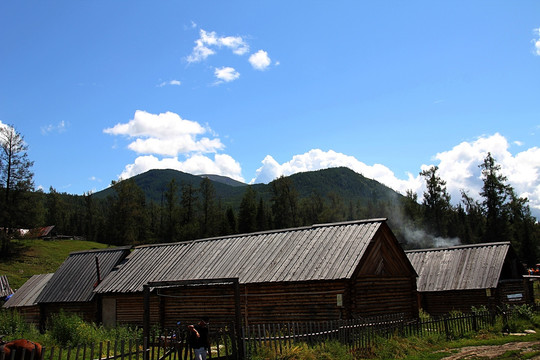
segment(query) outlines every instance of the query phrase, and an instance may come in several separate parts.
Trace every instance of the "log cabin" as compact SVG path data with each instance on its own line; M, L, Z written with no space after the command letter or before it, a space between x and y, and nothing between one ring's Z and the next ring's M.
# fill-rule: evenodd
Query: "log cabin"
M104 325L126 324L143 325L143 288L153 282L187 282L182 286L166 286L153 288L150 297L150 323L172 328L178 322L194 322L203 314L210 317L213 324L228 324L235 315L235 310L240 309L243 325L295 321L324 321L358 318L398 313L410 318L417 316L416 272L384 219L372 219L295 228L204 239L187 242L137 246L121 265L107 276L95 290L102 302ZM239 296L235 297L233 288L224 280L221 284L219 279L238 279Z
M16 309L27 323L39 324L40 320L40 309L37 300L38 297L54 273L48 273L46 274L42 274L34 275L23 284L10 298L2 307L6 309Z
M101 302L94 290L99 284L129 253L131 246L106 249L102 249L74 252L70 254L48 281L35 301L39 306L40 326L44 327L48 317L61 311L78 314L83 320L97 323L101 323Z
M527 275L527 271L518 258L509 241L429 249L413 250L406 251L407 256L418 274L417 288L420 306L423 310L432 315L442 315L453 311L470 312L473 307L479 308L484 307L493 311L502 305L520 305L532 302L532 290L529 282L522 276Z

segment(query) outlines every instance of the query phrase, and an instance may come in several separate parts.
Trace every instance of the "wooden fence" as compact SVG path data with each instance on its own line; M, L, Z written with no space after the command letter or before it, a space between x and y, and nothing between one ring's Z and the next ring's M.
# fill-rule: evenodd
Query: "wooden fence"
M488 312L444 316L440 318L423 320L419 319L407 320L400 315L387 316L350 320L323 322L255 325L244 327L244 341L245 353L248 357L262 347L271 347L275 353L282 354L286 349L301 343L313 344L328 341L338 341L353 350L369 349L377 339L388 338L395 335L400 336L425 336L431 334L443 334L449 339L458 338L468 333L477 331L493 324L494 316Z
M313 344L330 341L338 341L353 350L362 350L369 349L377 339L395 336L425 336L431 334L441 334L450 339L460 337L467 333L474 332L492 325L494 321L494 315L489 312L451 315L435 319L415 320L405 319L401 314L352 320L319 322L268 324L252 325L243 327L241 337L237 336L232 325L210 331L211 349L211 358L216 360L227 359L248 359L262 346L272 348L276 354L280 354L299 343ZM184 360L193 359L193 354L187 340L187 332L178 328L169 330L165 334L152 335L149 345L143 340L108 342L90 346L79 346L68 348L44 348L39 358L33 354L26 354L25 360ZM0 360L14 360L22 358L13 352L9 358L0 350ZM236 343L240 337L242 344Z

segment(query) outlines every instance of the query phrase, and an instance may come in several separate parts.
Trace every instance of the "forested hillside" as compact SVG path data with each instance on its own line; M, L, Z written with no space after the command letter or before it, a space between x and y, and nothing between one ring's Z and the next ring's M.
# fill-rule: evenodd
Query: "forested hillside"
M420 248L482 242L511 241L524 261L532 264L537 262L539 226L530 214L527 200L518 197L498 172L497 165L490 156L483 163L484 187L481 196L485 201L477 201L464 192L458 205L452 205L443 180L438 175L436 166L421 173L426 182L426 192L421 200L410 191L404 196L381 184L345 168L337 168L301 173L279 178L268 184L246 185L222 177L196 176L173 170L152 170L129 179L112 183L111 187L98 193L79 196L56 192L52 187L48 192L26 192L20 205L27 209L12 227L17 228L29 228L54 224L58 234L81 236L89 240L111 245L141 244L186 241L193 239L333 222L382 217L389 219L389 224L404 248Z

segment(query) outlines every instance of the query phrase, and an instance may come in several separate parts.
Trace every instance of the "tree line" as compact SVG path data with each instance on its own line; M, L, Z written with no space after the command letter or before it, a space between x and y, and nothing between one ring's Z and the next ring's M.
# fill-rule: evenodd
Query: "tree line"
M433 238L459 239L460 244L470 244L484 242L511 241L521 259L531 265L538 260L540 227L531 214L527 199L519 197L501 173L500 166L489 152L480 167L482 174L483 185L479 200L463 190L459 204L453 206L444 180L438 174L438 167L434 166L421 172L426 189L421 199L412 191L393 199L374 197L360 200L348 199L331 190L321 195L314 186L309 194L300 195L291 177L280 177L269 184L269 194L263 194L247 184L239 206L234 206L218 198L211 179L203 178L198 185L170 180L159 201L148 200L141 188L131 179L111 182L113 194L104 199L97 198L89 192L81 196L59 193L51 186L48 193L34 189L32 166L23 137L11 127L0 128L0 142L2 146L0 157L0 227L4 230L0 234L1 241L0 253L5 254L11 252L10 239L17 234L12 229L30 228L54 224L58 234L84 237L89 240L115 245L129 245L185 241L202 238L304 226L315 224L380 217L386 217L394 233L405 248L431 247ZM421 238L411 236L411 228L416 235L422 234Z

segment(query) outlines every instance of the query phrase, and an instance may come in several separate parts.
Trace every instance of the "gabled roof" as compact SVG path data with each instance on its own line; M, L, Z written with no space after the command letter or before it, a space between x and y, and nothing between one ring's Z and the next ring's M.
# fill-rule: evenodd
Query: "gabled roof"
M13 294L13 291L10 286L9 283L8 279L6 275L1 275L0 278L0 298Z
M505 261L511 248L509 242L499 242L441 248L405 251L407 256L418 274L417 287L418 292L462 290L496 288L498 284Z
M241 284L252 283L287 282L318 280L350 279L357 268L368 246L382 226L387 228L386 219L366 220L313 226L198 240L189 242L142 246L136 247L123 264L100 284L95 291L99 293L120 293L141 292L145 284L151 281L193 280L228 278L238 278ZM415 271L410 267L411 272Z
M99 267L100 278L104 279L112 270L116 266L128 255L131 247L118 247L120 248L93 250L77 252L72 252L64 262L54 274L36 300L39 303L81 302L91 301L95 294L93 291L99 282L98 277L98 269Z
M30 306L37 305L36 299L40 294L46 285L53 275L53 273L44 274L34 275L21 286L13 295L3 306L4 308L17 307Z

